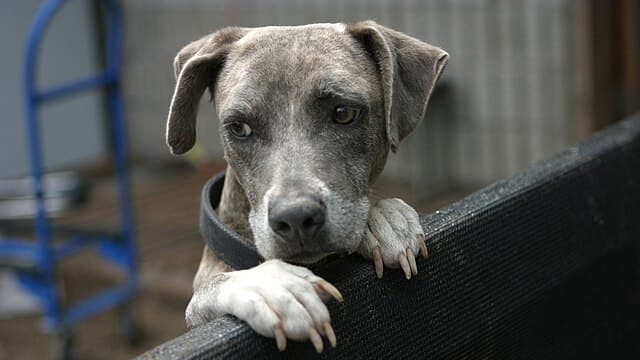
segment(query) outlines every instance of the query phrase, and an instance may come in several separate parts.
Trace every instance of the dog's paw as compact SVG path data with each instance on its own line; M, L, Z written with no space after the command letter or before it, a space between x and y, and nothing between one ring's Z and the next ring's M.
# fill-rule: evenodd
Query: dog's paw
M402 200L396 198L379 200L370 211L364 238L358 250L360 254L366 258L373 260L377 276L382 278L384 266L395 268L401 267L408 280L418 272L415 258L420 252L426 259L428 255L426 245L424 240L425 236L416 211Z
M228 278L218 289L210 310L219 314L231 314L245 321L259 334L276 339L278 349L282 351L286 348L287 338L299 341L310 340L318 353L323 351L323 341L321 337L325 335L332 347L336 347L336 338L325 302L332 298L342 302L342 295L332 284L315 275L307 268L291 265L279 260L271 260L251 269L226 273Z

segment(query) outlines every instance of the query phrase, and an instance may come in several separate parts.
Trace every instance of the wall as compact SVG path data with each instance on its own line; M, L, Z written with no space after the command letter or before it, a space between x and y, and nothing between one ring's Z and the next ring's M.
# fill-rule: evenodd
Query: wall
M0 120L0 178L24 175L28 172L28 156L25 136L22 75L24 42L35 12L40 4L40 0L23 0L4 5L4 10L0 12L0 45L3 50L0 60L0 107L2 114ZM68 168L90 163L102 158L105 153L105 143L103 135L102 101L100 95L92 92L46 105L41 111L44 157L48 169ZM55 18L45 36L41 52L41 60L37 67L37 83L42 89L89 74L97 69L94 25L90 1L69 1Z
M506 176L574 142L577 137L578 107L580 103L578 54L580 45L576 38L578 1L568 0L480 0L476 1L454 0L298 1L273 0L211 1L157 1L129 0L124 2L127 13L126 70L125 88L134 152L142 157L169 158L164 141L164 123L174 83L171 65L174 54L185 44L213 30L229 25L255 26L274 24L301 24L315 22L352 21L369 18L447 49L452 55L443 80L448 90L427 110L427 121L402 144L398 154L391 156L385 177L406 182L422 195L427 196L453 186L476 187ZM212 156L221 156L213 107L207 104L200 107L199 140L203 150Z

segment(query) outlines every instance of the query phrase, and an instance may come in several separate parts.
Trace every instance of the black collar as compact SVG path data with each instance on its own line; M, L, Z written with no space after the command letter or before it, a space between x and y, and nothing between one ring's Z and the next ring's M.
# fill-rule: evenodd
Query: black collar
M218 207L220 201L224 183L225 173L223 172L208 180L204 187L201 196L200 232L206 244L216 255L216 256L236 270L247 269L259 265L264 260L257 250L254 244L226 227L221 221L217 215L214 209Z

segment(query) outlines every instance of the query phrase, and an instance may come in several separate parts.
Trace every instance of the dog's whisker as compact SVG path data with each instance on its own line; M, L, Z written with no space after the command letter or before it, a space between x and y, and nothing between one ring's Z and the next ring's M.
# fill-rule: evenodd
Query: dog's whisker
M384 198L387 197L385 194L377 190L371 189L369 189L369 195L375 200L379 200Z

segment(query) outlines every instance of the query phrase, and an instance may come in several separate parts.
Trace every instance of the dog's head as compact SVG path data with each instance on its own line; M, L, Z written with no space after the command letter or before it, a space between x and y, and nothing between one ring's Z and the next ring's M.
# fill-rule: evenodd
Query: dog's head
M448 59L448 54L438 48L372 22L352 24L319 24L291 27L225 28L190 44L177 53L174 64L177 83L170 109L167 126L167 142L174 154L183 154L194 145L196 138L195 124L199 101L206 89L210 89L220 121L220 131L226 159L233 170L251 205L249 219L257 248L265 258L295 258L303 261L322 254L355 250L363 235L369 210L368 188L383 169L389 149L395 150L401 140L413 130L423 117L428 99Z

